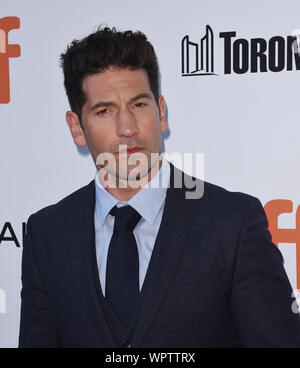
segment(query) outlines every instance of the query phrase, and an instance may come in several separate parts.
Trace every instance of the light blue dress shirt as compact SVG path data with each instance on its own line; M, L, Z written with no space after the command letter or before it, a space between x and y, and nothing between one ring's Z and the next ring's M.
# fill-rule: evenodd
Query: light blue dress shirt
M97 170L95 177L96 200L94 216L95 226L95 232L96 252L99 276L103 294L105 297L106 264L109 245L113 233L114 221L114 217L109 214L110 210L116 205L119 207L126 205L131 205L142 217L133 232L136 239L139 257L139 286L141 290L147 270L161 221L165 202L166 192L169 185L170 177L170 164L162 155L162 164L158 173L127 202L120 201L109 193L102 185L99 179Z

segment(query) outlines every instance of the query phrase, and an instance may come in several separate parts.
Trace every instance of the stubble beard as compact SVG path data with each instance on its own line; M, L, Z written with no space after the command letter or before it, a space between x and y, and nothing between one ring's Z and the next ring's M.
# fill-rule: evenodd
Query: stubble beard
M124 154L117 157L113 154L107 154L107 160L104 160L102 154L102 160L107 161L98 165L100 168L98 172L99 178L104 187L117 188L136 188L144 185L155 176L160 167L161 153L151 153L149 160L147 155L142 152L137 152L128 156Z

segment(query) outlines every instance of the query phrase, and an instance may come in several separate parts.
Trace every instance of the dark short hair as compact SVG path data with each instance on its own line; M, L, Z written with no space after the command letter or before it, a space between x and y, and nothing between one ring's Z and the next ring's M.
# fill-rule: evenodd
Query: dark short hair
M71 109L78 115L81 122L81 110L86 100L86 96L82 88L83 79L87 76L100 73L112 66L133 70L144 69L147 74L151 90L157 103L159 94L158 77L158 64L154 49L143 33L138 31L137 32L127 31L121 32L116 30L116 28L102 27L100 26L97 31L80 40L73 40L65 52L60 55L60 64L63 70L64 76L64 83Z

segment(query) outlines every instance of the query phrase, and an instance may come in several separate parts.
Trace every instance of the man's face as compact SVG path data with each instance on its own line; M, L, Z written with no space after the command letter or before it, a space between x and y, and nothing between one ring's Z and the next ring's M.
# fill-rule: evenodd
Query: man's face
M138 147L136 158L143 153L147 159L147 165L144 165L141 171L141 177L147 174L151 168L151 153L160 153L162 141L161 133L167 130L165 102L162 96L160 96L158 106L150 88L147 73L142 69L132 71L128 69L120 69L113 67L101 73L86 77L83 81L82 87L87 98L81 113L83 130L77 121L76 128L67 114L67 118L75 143L80 146L87 145L96 164L98 155L105 152L113 154L116 160L116 168L108 164L104 169L118 177L126 178L122 176L123 172L119 165L124 166L125 161L129 175L130 170L139 165L128 165L128 159L135 151L124 153L119 151L119 145L125 145L129 147ZM99 164L96 169L100 169L104 165Z

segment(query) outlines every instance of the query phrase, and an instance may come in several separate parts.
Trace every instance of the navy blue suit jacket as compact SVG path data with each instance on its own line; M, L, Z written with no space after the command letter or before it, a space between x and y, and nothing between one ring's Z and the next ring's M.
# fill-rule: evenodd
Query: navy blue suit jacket
M283 258L277 247L271 242L262 205L257 199L245 194L230 191L205 182L203 197L198 199L185 199L186 188L173 188L174 168L171 164L171 178L161 224L140 296L131 325L126 330L111 310L101 291L96 259L94 221L95 192L94 181L55 204L42 209L29 217L23 251L22 268L21 316L19 347L147 347L151 348L202 347L300 347L300 316L292 312L292 290L283 266Z

